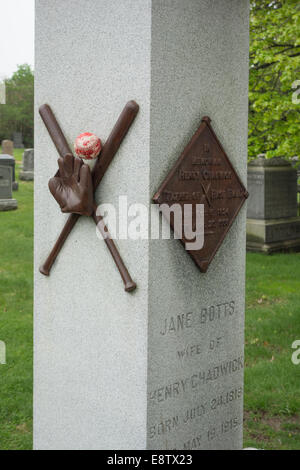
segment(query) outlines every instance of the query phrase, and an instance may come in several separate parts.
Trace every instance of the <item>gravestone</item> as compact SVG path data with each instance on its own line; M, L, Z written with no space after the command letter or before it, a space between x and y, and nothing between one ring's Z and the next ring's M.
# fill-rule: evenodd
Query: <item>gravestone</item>
M4 140L1 142L2 152L3 154L7 154L13 156L13 152L14 148L13 141L9 140Z
M28 181L32 181L34 178L34 149L26 149L23 154L23 168L20 174L19 178L22 180Z
M0 165L10 167L12 172L12 187L13 191L17 191L18 189L18 183L15 178L15 161L14 157L8 154L0 154Z
M5 365L6 363L6 344L2 341L0 341L0 364Z
M0 211L6 211L13 210L17 209L17 201L12 198L12 170L8 166L4 166L0 165Z
M295 156L291 158L291 163L294 168L296 168L297 174L297 185L298 201L298 205L297 203L298 210L297 214L300 215L300 176L300 171L299 156Z
M114 0L55 0L36 0L35 151L37 155L35 168L35 321L34 449L242 449L243 405L244 304L246 226L246 208L242 208L205 274L201 273L178 240L140 240L120 239L116 242L138 287L131 295L125 292L105 243L96 237L94 224L87 218L81 218L66 242L49 277L41 276L39 268L55 242L65 219L48 190L48 180L57 172L57 152L38 113L38 107L45 103L50 104L70 143L84 130L94 132L105 142L126 101L133 99L140 105L139 114L97 191L97 202L111 202L117 209L120 195L127 195L128 204L140 203L150 210L151 199L200 124L202 116L210 116L216 133L238 175L245 185L247 170L247 141L249 0L188 0L141 0L133 2Z
M260 251L269 253L289 249L295 249L300 247L300 219L297 215L297 171L288 161L278 157L267 159L262 154L258 158L250 162L248 166L248 187L249 195L247 213L247 249L253 251Z
M24 148L22 132L14 132L13 135L13 143L15 148Z

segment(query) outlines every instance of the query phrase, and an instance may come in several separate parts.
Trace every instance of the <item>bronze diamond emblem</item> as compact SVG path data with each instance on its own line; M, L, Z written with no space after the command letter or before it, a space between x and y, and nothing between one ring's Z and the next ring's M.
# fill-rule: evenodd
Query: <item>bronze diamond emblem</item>
M206 272L208 267L238 214L248 195L247 191L238 176L230 161L212 128L210 118L204 117L201 122L200 126L153 198L155 204L171 206L176 203L182 207L186 204L190 204L192 208L193 226L194 231L196 208L197 204L204 204L204 243L202 248L198 250L186 250L199 268L201 272ZM162 212L174 231L174 216L172 212L162 210ZM182 223L182 234L179 239L184 244L189 240L184 237L184 228Z

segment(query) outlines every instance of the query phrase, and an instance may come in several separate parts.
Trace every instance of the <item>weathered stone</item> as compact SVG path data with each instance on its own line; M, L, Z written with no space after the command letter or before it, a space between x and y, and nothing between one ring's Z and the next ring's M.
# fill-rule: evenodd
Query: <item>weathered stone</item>
M248 187L249 195L247 213L247 249L250 251L262 251L268 253L285 250L296 249L300 248L300 219L297 215L297 173L296 169L292 167L291 163L281 158L277 157L270 159L265 159L262 155L248 164Z
M19 177L21 180L30 181L34 179L34 149L26 149L23 154L23 168L21 172Z
M17 208L17 201L12 198L12 169L7 166L0 166L0 211L6 211L13 210Z
M250 162L248 166L248 189L249 195L247 213L247 218L260 219L273 219L297 216L297 172L288 161L278 157L267 159L261 157Z
M13 191L17 191L18 189L18 183L15 179L15 161L14 157L8 154L0 154L0 165L10 167L12 171L12 187Z
M13 152L14 148L13 141L9 140L3 140L1 144L2 150L2 154L7 154L13 156Z
M128 202L144 204L150 211L150 200L198 127L202 116L210 115L219 139L244 184L246 179L248 83L248 24L249 4L248 0L143 0L139 1L101 0L36 0L36 19L35 143L37 177L35 183L35 331L34 446L38 449L242 449L245 237L246 211L243 207L205 275L201 274L178 240L118 240L117 244L138 287L132 294L125 293L116 268L104 243L96 237L94 223L82 217L64 246L48 279L37 272L56 239L65 220L48 190L48 180L56 171L58 154L36 109L44 103L49 103L70 142L74 141L80 130L92 130L105 142L126 101L134 98L140 106L140 112L99 187L97 201L113 203L118 208L120 195L127 194Z
M14 132L13 135L13 139L14 147L17 148L24 148L22 132Z

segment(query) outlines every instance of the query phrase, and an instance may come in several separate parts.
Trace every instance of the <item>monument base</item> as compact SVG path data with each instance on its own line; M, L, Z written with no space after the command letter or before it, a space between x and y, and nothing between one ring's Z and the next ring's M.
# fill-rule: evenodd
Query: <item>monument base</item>
M14 199L0 199L0 211L6 211L13 210L17 209L18 205L16 200Z
M294 217L291 218L263 220L257 219L247 219L247 250L261 252L270 253L282 251L296 251L300 250L300 217Z
M19 179L25 181L33 181L34 179L34 172L32 171L22 171L19 176Z

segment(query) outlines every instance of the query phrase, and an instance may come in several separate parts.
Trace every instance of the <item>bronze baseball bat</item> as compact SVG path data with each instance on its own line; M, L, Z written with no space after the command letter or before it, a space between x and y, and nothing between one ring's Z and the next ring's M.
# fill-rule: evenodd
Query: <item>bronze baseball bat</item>
M39 111L41 117L55 146L60 156L64 158L66 154L73 154L57 121L55 116L52 111L52 110L48 104L43 104L45 105L40 106Z
M105 144L102 151L101 156L98 160L92 173L94 189L95 190L102 179L109 165L119 148L137 114L139 107L134 101L129 101L124 108ZM57 149L62 158L68 153L72 153L59 125L51 109L48 105L42 105L39 110L42 118ZM49 275L53 264L69 234L75 225L81 215L71 213L65 225L54 246L46 260L40 268L40 272L45 275ZM107 229L104 225L102 234L116 264L124 283L126 291L131 291L135 289L136 285L132 279L113 241L108 235ZM94 210L93 217L96 224L102 219L98 216ZM101 231L100 223L98 227Z
M92 216L111 254L119 271L125 287L125 291L129 292L135 290L136 286L129 273L114 242L111 238L106 226L104 225L102 216L96 214L97 207L95 203L94 210Z

